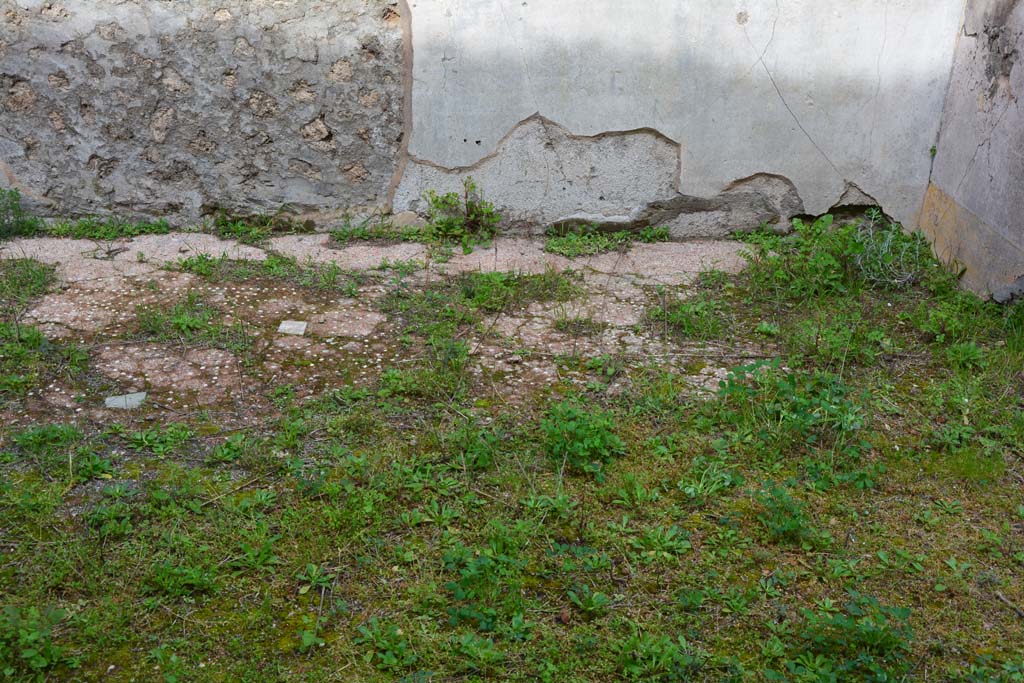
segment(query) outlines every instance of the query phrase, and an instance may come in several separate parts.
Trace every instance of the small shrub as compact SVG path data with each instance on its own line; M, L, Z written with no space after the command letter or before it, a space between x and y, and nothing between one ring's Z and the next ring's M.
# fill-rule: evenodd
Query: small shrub
M831 215L822 216L810 223L797 219L793 221L794 234L783 237L766 233L755 233L745 238L755 245L754 259L747 273L758 288L792 300L843 295L868 287L893 289L906 287L923 280L931 270L937 270L937 264L931 256L927 242L918 234L908 235L896 224L883 221L880 213L869 213L863 221L836 226Z
M433 190L427 191L425 198L428 205L428 217L431 235L435 240L445 243L461 243L466 250L475 244L489 241L496 233L501 217L492 203L483 199L479 188L470 176L463 180L463 193L453 192L439 195Z
M541 428L545 435L547 453L555 462L564 463L572 470L600 476L603 467L614 457L624 452L626 444L615 434L613 417L602 410L587 410L574 401L565 401L552 407L541 423Z
M906 234L899 224L886 221L878 209L869 209L865 214L864 220L858 224L855 236L854 262L860 277L874 286L893 289L905 288L919 282L923 277L927 268L934 263L929 245L922 234L918 232Z

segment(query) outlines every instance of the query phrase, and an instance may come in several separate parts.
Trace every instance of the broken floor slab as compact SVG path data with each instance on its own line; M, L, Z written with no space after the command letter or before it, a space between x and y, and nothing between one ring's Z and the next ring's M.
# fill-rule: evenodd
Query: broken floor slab
M310 321L309 332L321 337L337 337L360 338L368 337L376 330L377 326L386 321L386 316L378 312L354 306L355 301L349 301L350 306L334 310L325 311L314 316Z
M278 325L278 333L288 335L301 336L305 334L307 326L307 322L303 321L285 320Z
M128 394L108 397L105 400L105 407L112 409L132 410L141 407L147 397L147 392L137 392Z

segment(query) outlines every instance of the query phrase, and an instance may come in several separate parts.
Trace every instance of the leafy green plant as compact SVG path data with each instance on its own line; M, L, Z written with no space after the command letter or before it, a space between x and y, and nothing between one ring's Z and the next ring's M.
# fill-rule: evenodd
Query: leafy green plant
M112 217L88 217L73 221L63 222L56 222L49 226L48 231L52 236L79 239L88 239L103 242L110 242L118 239L150 234L166 234L170 232L171 228L167 221L162 219L154 221L134 221L122 218Z
M656 323L664 323L667 329L685 339L707 340L718 338L726 328L726 315L720 302L702 293L683 300L672 303L666 303L650 311L649 318Z
M146 587L149 592L162 594L175 599L190 597L206 594L213 594L217 592L219 586L216 576L207 568L182 564L178 565L165 561L153 566L149 576L146 581Z
M914 636L907 623L911 610L882 605L875 597L849 590L849 599L841 610L823 609L802 611L804 620L793 646L784 656L785 673L772 670L766 672L770 681L805 680L817 681L828 680L838 681L847 680L891 681L901 680L912 664L908 656Z
M425 194L431 238L443 243L461 243L466 250L475 244L486 242L493 238L501 220L501 216L490 202L483 199L480 189L471 177L466 177L463 182L462 193L454 192L439 194L430 189Z
M972 342L978 333L980 322L995 317L997 310L996 304L985 302L972 293L954 289L949 284L950 290L941 292L941 296L920 303L909 317L926 341L939 345L945 345Z
M271 571L274 566L281 564L283 560L274 552L274 544L282 539L281 535L268 536L266 528L262 524L254 533L250 533L248 540L240 541L238 545L240 552L231 562L231 566L240 571L250 570Z
M21 341L21 321L31 301L45 294L55 279L55 270L53 266L45 265L30 259L2 259L0 263L0 309L5 319L0 321L12 325L15 341Z
M733 468L718 460L706 460L701 458L695 461L690 476L677 482L677 487L689 499L697 503L704 503L721 492L742 483L743 479Z
M187 679L187 666L180 656L176 653L166 644L162 644L152 649L148 654L148 659L160 673L164 683L185 683Z
M336 575L317 565L311 563L307 563L305 570L297 574L296 577L303 585L299 588L299 594L303 595L314 589L320 592L329 589Z
M681 635L674 639L664 635L655 635L635 629L631 635L611 644L620 673L629 680L657 682L680 682L694 680L706 663L706 656L694 647Z
M575 337L586 336L594 337L600 335L607 327L606 323L596 320L592 317L588 316L570 316L562 314L558 316L554 322L553 328L558 331Z
M325 617L314 617L310 615L303 615L302 620L303 626L297 631L297 635L299 642L298 647L298 651L304 654L309 652L315 647L322 647L327 643L320 635L321 630L326 621Z
M42 220L26 213L21 206L21 195L17 189L0 189L0 242L17 237L31 237L42 231L45 226Z
M56 643L56 632L68 615L63 609L27 607L5 606L0 612L0 670L5 680L43 680L47 678L47 672L59 666L75 666L76 661L66 655L63 648Z
M365 660L379 669L387 671L398 671L413 666L419 657L413 650L401 629L396 626L382 623L374 616L366 623L358 627L358 635L353 642L366 647Z
M399 227L392 224L391 217L373 214L355 222L350 218L345 220L343 224L331 230L331 236L335 241L343 244L355 241L386 241L423 242L428 240L429 234L427 229L417 226L405 226Z
M679 557L692 549L692 545L686 532L676 525L670 526L655 526L644 529L642 534L631 539L630 543L639 553L640 559L646 562L663 561L675 561Z
M882 353L890 353L896 350L893 340L875 327L857 311L844 312L824 311L813 317L805 319L796 324L787 342L788 347L798 353L816 357L829 365L842 367L847 364L872 362Z
M215 463L228 463L237 461L243 456L248 442L244 434L233 434L214 448L209 457L210 462Z
M13 434L14 443L29 454L40 455L56 450L62 450L82 440L85 436L77 426L69 424L51 424L30 426Z
M907 235L899 225L884 221L879 213L870 213L863 221L835 225L833 216L825 215L809 223L799 219L793 219L793 234L785 237L762 233L751 234L745 238L755 246L750 273L757 286L778 296L793 300L809 297L831 297L848 293L865 287L898 289L907 287L922 280L935 265L926 241L919 234Z
M649 488L644 485L637 476L631 473L625 473L623 477L623 483L615 491L615 497L612 503L625 507L639 508L656 502L660 499L661 494L657 487Z
M468 419L461 423L445 437L445 442L452 453L454 453L468 471L480 471L490 469L494 462L501 439L500 432L482 427L474 420Z
M577 584L567 592L568 597L571 603L587 616L592 618L601 616L606 613L611 606L612 600L609 596L602 592L594 590L587 584Z
M137 451L148 451L158 456L164 456L176 450L193 436L192 430L184 424L176 423L171 423L159 428L159 426L136 432L132 432L128 437L129 446Z
M975 342L964 342L950 345L945 352L946 359L953 366L960 369L981 369L985 367L985 353Z
M555 227L550 230L544 246L545 251L571 258L595 255L629 247L635 242L651 243L668 241L670 237L669 230L664 227L646 227L638 231L602 231L595 225L569 225Z
M110 459L102 457L88 448L81 448L76 451L72 458L71 466L74 482L87 482L99 478L109 478L113 470L113 465Z
M677 594L676 601L680 608L687 612L698 612L708 597L706 591L699 589L683 589Z
M869 444L858 437L865 424L864 409L850 398L851 390L838 376L827 372L779 371L777 362L753 364L734 369L720 386L718 410L723 418L734 425L741 424L753 431L765 444L770 444L780 453L800 446L830 449L833 460L843 467L857 463Z
M505 654L498 649L493 639L484 637L474 633L466 633L452 637L451 644L454 651L462 657L465 669L486 671L492 669L505 660Z
M764 511L757 517L764 527L771 541L807 547L827 544L828 537L813 528L812 523L803 503L792 497L787 489L777 486L773 486L759 496Z
M213 232L223 239L233 239L246 244L261 245L274 234L295 234L310 233L315 230L315 224L309 220L299 220L287 207L283 207L273 214L257 214L243 215L220 211L213 217Z
M202 299L196 291L189 291L185 299L168 308L164 306L143 305L136 308L140 333L144 336L160 341L172 341L187 344L203 344L225 349L240 353L247 351L251 347L252 340L245 325L239 319L229 327L217 322L219 312Z
M615 433L613 420L610 414L599 410L587 410L575 401L568 400L554 405L540 424L545 437L545 445L548 456L572 470L600 476L604 466L614 457L624 452L625 444Z
M0 402L23 397L45 377L59 373L69 378L81 371L89 358L75 345L62 345L51 342L36 328L24 325L22 321L33 301L47 292L55 278L55 268L30 259L9 258L0 260Z
M550 253L561 255L570 258L595 255L627 247L632 241L628 233L624 232L609 233L605 232L600 232L592 227L549 236L545 241L544 250Z

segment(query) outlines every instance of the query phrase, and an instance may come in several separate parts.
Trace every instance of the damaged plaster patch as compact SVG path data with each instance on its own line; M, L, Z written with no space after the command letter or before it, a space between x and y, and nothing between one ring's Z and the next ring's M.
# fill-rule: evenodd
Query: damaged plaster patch
M679 167L679 144L651 129L604 133L594 136L577 136L556 123L535 114L515 126L498 144L494 152L469 167L445 168L423 160L411 158L394 197L394 211L425 209L420 193L423 188L434 188L439 192L458 191L466 174L474 177L487 197L513 222L547 224L584 211L608 217L626 214L638 205L675 194Z
M833 205L832 209L843 207L879 206L879 202L873 197L865 192L856 184L851 182L847 182L847 186L837 202Z
M784 177L771 174L758 174L731 183L720 195L708 198L694 197L680 194L666 201L652 204L639 212L633 224L640 229L645 225L667 226L674 239L703 238L720 238L736 232L752 231L763 225L772 226L777 232L788 232L792 217L804 212L803 203L793 183Z
M1020 53L1018 46L1022 37L1022 31L1015 31L1008 25L990 25L985 27L984 32L987 48L987 62L985 66L985 75L989 82L988 94L991 99L1004 90L1010 99L1014 99L1011 83L1011 77L1013 69L1018 60Z
M992 295L992 299L996 302L1002 304L1008 304L1014 301L1024 299L1024 274L1016 279L1013 283L995 291Z
M422 188L435 188L440 192L460 191L463 177L472 175L488 198L514 226L592 225L611 230L637 230L651 225L668 227L673 239L718 238L768 224L787 230L792 217L805 211L794 184L782 176L760 173L731 183L717 196L706 198L679 194L678 187L680 145L651 128L578 137L558 124L536 114L517 125L501 141L494 152L472 166L447 169L423 160L411 159L393 200L395 211L426 209L417 192Z
M606 218L586 213L571 215L555 223L562 225L594 225L603 230L639 230L648 226L667 226L673 239L722 238L736 232L752 231L763 225L772 227L779 232L788 232L793 217L804 212L804 206L794 185L787 179L778 175L762 173L732 182L721 194L707 198L691 196L678 193L666 199L661 199L636 208L626 216Z

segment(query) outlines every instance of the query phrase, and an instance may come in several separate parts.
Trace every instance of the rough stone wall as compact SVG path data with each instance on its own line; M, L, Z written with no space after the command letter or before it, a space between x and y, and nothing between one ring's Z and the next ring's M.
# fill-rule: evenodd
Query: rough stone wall
M999 301L1024 294L1024 115L1019 98L1024 96L1024 0L970 0L959 39L932 176L920 222L925 232L932 238L938 256L965 269L964 283L978 292L993 294Z
M404 63L401 9L395 0L295 1L267 0L0 0L0 184L19 188L36 211L62 216L87 214L160 215L185 223L216 207L239 212L275 211L283 205L324 215L385 204L403 143Z

